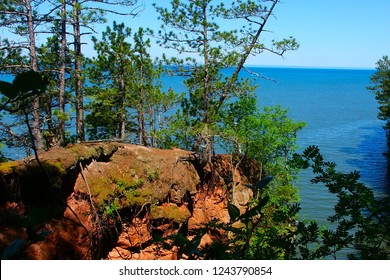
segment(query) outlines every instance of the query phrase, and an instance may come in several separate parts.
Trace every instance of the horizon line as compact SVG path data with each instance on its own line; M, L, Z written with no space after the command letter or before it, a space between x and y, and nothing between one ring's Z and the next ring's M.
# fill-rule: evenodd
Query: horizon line
M374 67L353 66L317 66L297 65L273 65L255 64L248 64L245 66L250 67L254 67L273 68L297 68L306 69L331 69L338 70L336 69L345 70L376 70L376 68Z

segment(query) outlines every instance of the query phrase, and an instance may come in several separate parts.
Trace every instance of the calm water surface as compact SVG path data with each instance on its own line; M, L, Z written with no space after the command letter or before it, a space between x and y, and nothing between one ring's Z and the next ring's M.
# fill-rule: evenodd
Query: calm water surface
M382 128L383 122L377 119L378 106L373 94L365 89L370 83L370 77L375 71L371 70L319 69L293 68L287 69L281 68L257 68L262 74L277 81L259 81L260 86L257 91L259 106L279 104L288 109L291 119L303 121L308 125L298 134L298 142L302 150L310 145L318 145L326 160L336 162L340 171L348 172L357 169L361 175L361 181L379 193L388 192L387 163L384 153L387 151L385 134ZM335 200L325 189L318 185L312 185L309 181L312 176L311 171L300 173L299 184L303 217L316 219L326 224L326 217L332 213Z

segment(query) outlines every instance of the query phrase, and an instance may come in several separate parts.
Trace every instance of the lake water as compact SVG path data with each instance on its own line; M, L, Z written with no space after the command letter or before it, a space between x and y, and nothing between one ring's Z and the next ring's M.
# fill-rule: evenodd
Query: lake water
M292 119L303 121L308 125L298 134L298 143L302 150L310 145L318 145L326 160L336 162L340 171L347 172L357 169L361 175L361 181L379 193L388 193L387 161L384 155L387 151L386 136L382 127L384 123L377 119L378 106L373 93L369 92L366 88L370 83L370 77L376 70L322 69L292 68L255 68L264 75L277 81L259 80L259 87L257 91L259 106L279 104L289 109L289 115ZM297 183L300 190L301 203L302 209L301 214L303 218L313 218L322 223L327 224L326 218L333 213L333 206L335 202L335 197L327 192L326 188L308 182L312 176L311 170L300 173L300 179Z

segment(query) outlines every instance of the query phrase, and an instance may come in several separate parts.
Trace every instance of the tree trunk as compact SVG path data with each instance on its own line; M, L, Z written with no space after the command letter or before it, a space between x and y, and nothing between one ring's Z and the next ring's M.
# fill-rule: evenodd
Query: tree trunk
M150 106L149 109L149 116L150 122L149 122L151 138L151 145L153 148L157 148L157 140L156 136L157 130L155 120L155 113L152 106Z
M204 103L204 112L203 121L204 127L198 138L199 139L197 145L203 145L202 158L203 163L211 162L212 157L213 153L213 142L211 129L211 125L213 121L210 116L211 116L210 100L211 96L210 87L210 73L209 48L207 18L207 3L204 3L203 10L203 16L204 20L203 27L203 36L204 58L204 64L205 70L203 99Z
M49 149L56 146L57 144L54 125L53 120L52 108L51 106L52 102L52 98L50 96L48 100L48 101L45 102L45 104L41 104L45 109L46 116L47 120L47 126L48 134L43 136L46 144L46 147Z
M143 59L142 50L140 53L140 88L139 95L140 93L139 99L138 112L139 132L139 145L143 145L145 141L146 144L146 139L144 139L145 129L144 111L143 110L144 103L143 80L144 76L143 69Z
M143 132L145 128L144 127L144 113L143 113L141 108L140 110L141 105L139 105L138 114L139 131L138 132L139 141L139 145L143 145L144 143L144 134Z
M73 0L73 15L74 23L73 21L74 37L75 63L75 94L76 102L75 100L76 114L76 137L79 142L85 141L84 123L83 114L83 103L82 84L81 73L82 69L81 52L81 43L80 20L80 5L78 0Z
M66 49L67 45L66 32L66 0L62 0L61 15L61 55L60 53L61 58L60 77L59 100L59 143L61 146L65 145L65 88L65 79L66 57Z
M30 63L32 71L38 71L36 53L36 46L35 37L34 22L33 13L31 4L31 0L24 0L27 12L27 17L29 37L30 59ZM43 140L42 135L40 129L40 111L39 96L35 94L33 104L33 115L32 132L34 137L35 143L32 145L36 145L36 149L38 154L42 152L44 148Z
M119 79L120 79L120 88L121 102L120 107L121 105L120 112L120 118L119 137L122 142L123 141L125 140L126 126L126 91L124 77L124 69L122 69L121 72Z
M253 37L252 35L252 40L250 44L246 47L246 51L242 54L238 64L235 68L235 69L229 80L229 82L220 98L216 107L216 111L220 111L219 110L230 93L230 90L234 84L237 80L240 72L244 66L245 63L247 59L251 53L256 43L259 39L264 30L265 25L272 14L275 7L277 5L279 1L277 0L275 1L274 1L272 5L264 17L262 17L263 22L260 25L255 35Z

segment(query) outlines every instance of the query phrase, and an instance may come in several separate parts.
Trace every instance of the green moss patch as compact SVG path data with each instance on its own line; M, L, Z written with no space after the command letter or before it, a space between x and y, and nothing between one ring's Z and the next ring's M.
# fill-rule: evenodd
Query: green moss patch
M171 203L167 203L160 206L154 205L151 206L150 210L150 214L152 219L164 219L171 220L177 222L184 222L188 220L190 218L191 214L187 208L183 206L181 207L175 204Z

